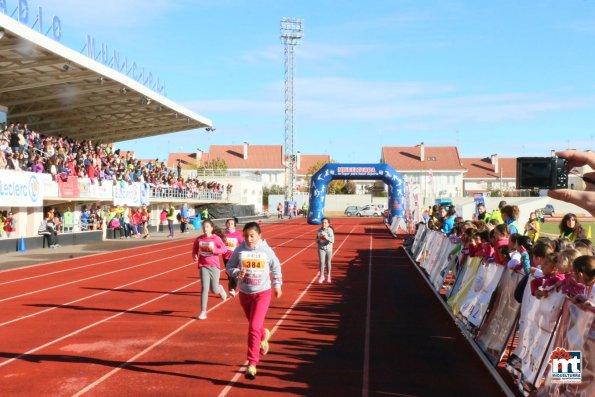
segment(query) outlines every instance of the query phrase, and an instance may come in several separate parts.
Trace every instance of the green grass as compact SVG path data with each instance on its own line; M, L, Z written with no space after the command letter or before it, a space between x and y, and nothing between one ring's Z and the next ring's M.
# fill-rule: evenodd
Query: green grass
M559 234L559 222L547 222L541 224L541 232L551 234L558 236ZM581 222L582 227L584 228L587 233L589 226L591 227L592 235L591 240L595 245L595 222Z

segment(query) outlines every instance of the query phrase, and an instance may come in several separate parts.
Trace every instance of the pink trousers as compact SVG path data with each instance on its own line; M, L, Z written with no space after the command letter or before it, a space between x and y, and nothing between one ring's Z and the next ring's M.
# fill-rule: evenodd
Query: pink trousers
M264 322L271 300L272 289L269 289L258 293L252 294L239 293L240 303L243 309L249 324L248 337L248 346L247 359L250 365L255 365L259 362L260 356L260 342L265 339Z

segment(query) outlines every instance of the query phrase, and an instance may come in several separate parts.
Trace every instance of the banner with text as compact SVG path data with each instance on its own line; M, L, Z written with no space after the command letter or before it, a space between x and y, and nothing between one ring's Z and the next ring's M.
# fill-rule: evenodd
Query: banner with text
M79 178L76 176L68 176L67 180L64 180L61 178L58 179L59 193L61 198L79 198Z
M113 199L114 205L127 205L130 207L136 207L141 206L140 184L136 183L132 184L122 183L116 183L113 187Z
M6 170L0 170L0 206L5 207L39 207L43 206L43 185L44 177L40 174L28 172L17 172Z

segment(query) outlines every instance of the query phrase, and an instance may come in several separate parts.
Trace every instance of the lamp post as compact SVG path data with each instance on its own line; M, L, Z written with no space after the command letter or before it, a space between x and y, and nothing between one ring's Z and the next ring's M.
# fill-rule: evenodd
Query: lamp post
M293 201L294 197L294 193L296 172L296 158L294 144L294 77L295 73L294 68L294 47L300 44L303 34L303 19L288 18L282 17L280 25L281 40L284 45L285 57L285 147L286 175L286 188L285 197L286 201Z

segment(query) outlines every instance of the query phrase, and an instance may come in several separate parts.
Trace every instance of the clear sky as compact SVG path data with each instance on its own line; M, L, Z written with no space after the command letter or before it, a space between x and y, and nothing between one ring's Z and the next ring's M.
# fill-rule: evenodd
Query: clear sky
M458 146L462 157L481 157L496 153L502 157L549 155L551 149L575 148L595 150L595 0L476 1L422 0L343 1L307 0L29 0L30 6L42 5L46 16L57 14L62 18L63 44L80 51L88 33L166 81L167 97L214 121L215 133L199 130L119 143L118 147L136 151L139 158L164 158L168 151L208 150L210 144L284 144L284 53L279 31L281 17L304 18L304 38L295 55L295 148L306 154L327 154L342 162L378 162L382 146L411 146L423 142L431 146ZM17 0L6 0L10 7L16 6Z

